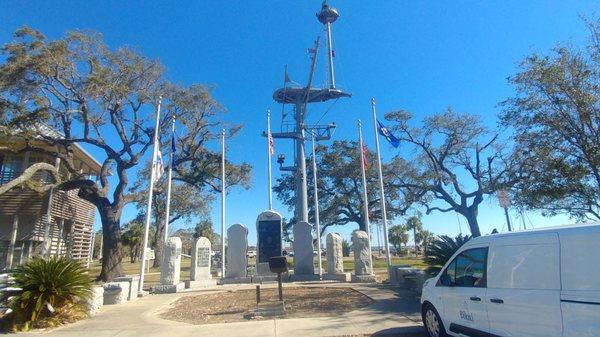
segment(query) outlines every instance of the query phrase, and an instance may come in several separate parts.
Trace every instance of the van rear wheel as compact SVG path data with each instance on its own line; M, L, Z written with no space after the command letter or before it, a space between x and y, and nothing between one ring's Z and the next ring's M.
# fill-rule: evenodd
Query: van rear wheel
M430 304L428 303L424 305L422 315L422 320L429 337L446 337L447 335L441 319L438 313L435 308Z

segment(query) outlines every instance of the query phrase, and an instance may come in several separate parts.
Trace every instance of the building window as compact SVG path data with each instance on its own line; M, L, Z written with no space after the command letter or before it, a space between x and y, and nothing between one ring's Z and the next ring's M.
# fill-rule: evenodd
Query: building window
M10 154L4 154L2 160L2 164L0 168L0 183L5 183L10 181L17 177L21 174L22 170L22 162L23 160L21 156L14 155Z

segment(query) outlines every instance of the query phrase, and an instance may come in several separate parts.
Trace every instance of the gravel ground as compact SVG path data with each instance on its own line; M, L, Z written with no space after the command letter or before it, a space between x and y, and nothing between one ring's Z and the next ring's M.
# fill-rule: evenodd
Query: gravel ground
M160 314L161 318L193 324L224 323L230 322L245 321L244 314L256 308L256 294L255 289L249 290L240 290L187 296L179 299L166 311ZM373 300L367 296L351 288L320 287L283 288L286 310L286 317L291 318L335 316L347 312L372 304ZM261 304L275 303L278 301L278 293L276 288L261 290Z

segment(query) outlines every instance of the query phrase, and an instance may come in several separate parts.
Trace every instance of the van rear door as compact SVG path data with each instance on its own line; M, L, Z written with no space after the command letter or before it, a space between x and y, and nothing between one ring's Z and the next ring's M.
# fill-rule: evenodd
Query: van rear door
M571 228L559 232L561 248L561 279L562 283L561 306L563 321L564 337L595 337L600 336L600 269L598 265L598 250L600 239L600 226L586 226L588 227Z
M562 337L562 319L560 307L560 256L558 234L554 233L543 233L535 234L524 233L522 234L495 238L490 245L489 250L486 304L490 327L490 333L494 336L517 337Z

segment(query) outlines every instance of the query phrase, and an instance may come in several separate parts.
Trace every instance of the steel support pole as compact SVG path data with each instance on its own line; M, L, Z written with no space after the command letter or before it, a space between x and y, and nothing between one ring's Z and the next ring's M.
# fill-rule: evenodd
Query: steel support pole
M317 236L317 248L318 258L319 278L322 278L322 267L321 244L320 219L319 216L319 204L318 193L317 172L315 144L314 134L311 133L312 147L312 159L313 181L314 207L314 213L315 221Z
M225 275L225 196L226 192L225 169L225 130L223 127L221 137L221 149L222 153L221 164L221 178L222 182L221 191L221 250L221 274L224 279Z
M372 113L373 119L374 133L376 145L378 171L380 192L381 206L384 242L388 267L392 266L391 265L391 256L389 246L388 237L387 218L386 209L385 194L383 180L381 160L379 138L377 126L377 121L375 99L372 97L371 102Z
M331 27L331 23L328 22L326 25L327 34L328 52L329 71L330 79L330 86L332 89L335 88L335 77L334 72L333 57L332 38Z
M170 211L171 196L172 188L172 173L174 161L174 154L171 149L170 157L170 161L168 173L167 192L166 206L165 213L164 236L163 242L166 244L167 240L169 236ZM171 130L173 135L175 131L175 120L176 118L174 114L172 117L172 126ZM173 143L174 138L170 139ZM176 145L172 144L172 148Z
M296 161L296 165L297 169L296 174L296 188L299 193L299 197L297 194L297 203L298 215L297 221L301 221L308 222L308 210L307 206L308 202L306 178L306 169L305 146L304 119L306 104L298 104L296 114L296 126L297 136L295 140L297 152Z
M359 146L361 166L361 170L363 194L363 208L365 223L365 230L368 236L369 240L369 256L371 267L373 273L372 247L372 237L370 227L368 200L366 173L365 161L363 148L362 125L361 121L358 119L359 142Z
M509 233L510 232L512 232L512 229L509 216L508 211L508 207L503 207L504 209L504 211L507 223Z
M271 158L273 149L271 144L272 138L270 126L270 110L267 110L267 147L268 169L268 209L272 211L272 173Z
M162 98L159 98L157 109L155 126L153 151L151 163L151 173L149 186L147 207L144 231L140 271L140 278L138 286L138 295L142 293L144 281L145 271L146 257L150 224L152 211L152 204L154 185L154 180L156 167L155 162L158 152L159 143L158 142L159 137L160 115Z

